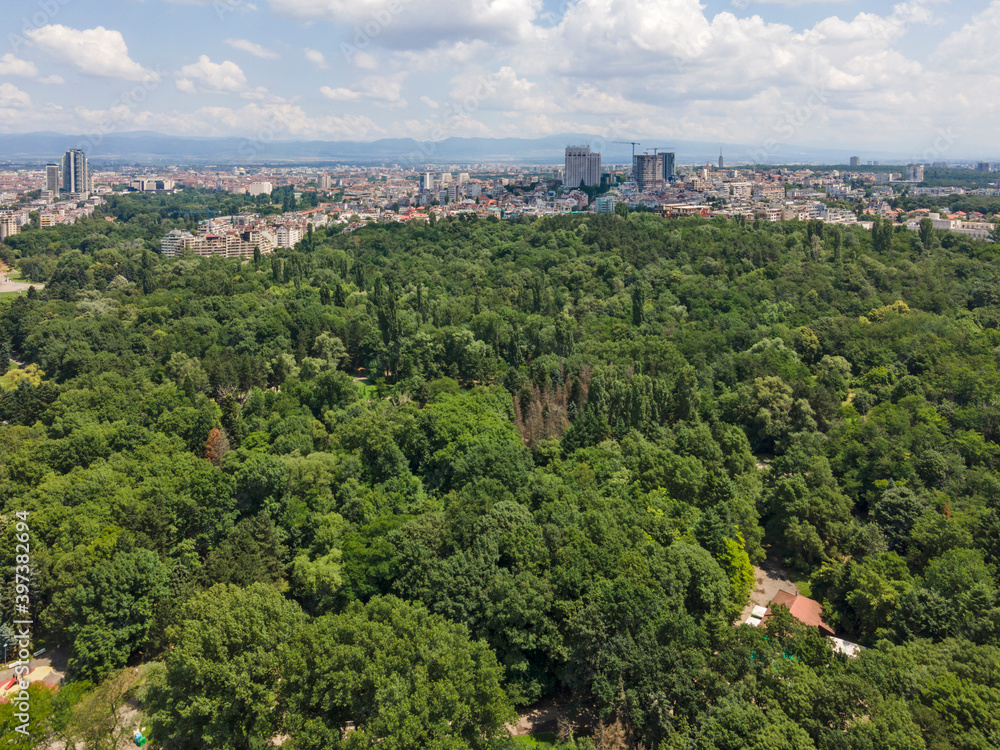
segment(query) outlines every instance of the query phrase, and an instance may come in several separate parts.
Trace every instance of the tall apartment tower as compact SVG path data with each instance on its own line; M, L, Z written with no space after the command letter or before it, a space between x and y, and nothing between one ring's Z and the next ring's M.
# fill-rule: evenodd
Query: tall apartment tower
M46 190L52 192L53 194L58 193L60 185L60 168L58 164L52 163L46 164Z
M924 180L924 164L911 164L906 167L906 181L921 182Z
M567 188L578 188L581 182L586 186L600 185L601 176L601 154L597 152L592 153L589 146L568 146L565 150L564 178L563 183Z
M633 161L633 180L640 192L655 191L662 189L665 185L665 170L664 166L665 156L664 152L654 154L635 154Z
M718 162L718 166L719 170L723 170L724 168L724 160L722 152L720 151L719 161Z
M89 193L90 185L89 167L85 152L79 149L72 149L63 156L62 163L62 191L68 193Z
M671 182L675 179L676 155L674 152L663 152L663 177L666 182Z
M850 157L850 166L854 167L859 166L860 166L860 157L858 156L854 156Z

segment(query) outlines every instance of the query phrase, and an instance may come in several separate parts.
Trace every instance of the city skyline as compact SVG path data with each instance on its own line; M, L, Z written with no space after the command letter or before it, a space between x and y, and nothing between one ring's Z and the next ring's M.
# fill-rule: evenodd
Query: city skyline
M139 130L189 136L243 136L261 142L298 139L367 141L390 137L435 141L450 137L538 137L567 132L590 133L596 139L638 138L665 141L685 138L750 143L763 162L779 143L830 145L865 152L889 148L928 163L971 152L995 159L991 130L997 104L984 94L996 80L1000 0L974 0L958 6L937 0L903 2L707 0L539 2L535 0L483 0L427 11L424 0L342 2L338 0L109 0L97 7L67 0L9 2L12 29L0 43L0 133L54 132L105 136Z

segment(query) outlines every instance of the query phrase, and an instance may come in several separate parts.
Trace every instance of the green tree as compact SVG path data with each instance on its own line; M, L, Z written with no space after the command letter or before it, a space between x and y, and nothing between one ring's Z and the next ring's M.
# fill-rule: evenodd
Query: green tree
M277 647L291 638L302 626L305 618L297 605L284 599L273 587L258 582L245 589L230 585L217 585L191 599L183 608L179 622L170 630L174 644L162 666L150 676L145 700L151 726L150 739L166 748L248 750L272 739L281 720L275 709L283 664Z
M922 244L925 251L929 251L930 249L934 234L934 230L933 221L929 218L925 218L920 219L918 232L920 241Z
M157 606L167 597L170 571L151 550L140 549L132 552L119 552L109 559L96 563L77 586L56 593L53 598L51 610L46 613L46 620L63 628L74 646L69 666L73 676L96 682L113 671L121 668L142 646L150 629Z
M516 716L501 686L502 671L493 654L483 643L471 641L465 628L428 612L422 605L407 603L393 597L376 597L364 605L353 603L343 614L320 617L301 630L282 652L287 674L282 686L283 703L287 708L285 728L293 748L376 747L402 750L415 747L456 748L487 748L507 733L503 724ZM341 736L350 721L355 729L342 744Z

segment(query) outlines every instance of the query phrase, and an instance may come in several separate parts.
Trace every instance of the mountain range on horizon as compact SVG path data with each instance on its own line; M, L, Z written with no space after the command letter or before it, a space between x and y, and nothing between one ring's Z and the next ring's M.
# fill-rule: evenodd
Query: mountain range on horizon
M440 164L470 162L499 162L553 164L563 161L563 149L569 145L588 145L602 152L603 164L626 164L631 162L632 145L585 134L562 134L537 138L474 138L452 137L438 141L422 141L406 138L393 138L368 141L276 140L260 137L194 137L166 135L148 130L104 135L71 135L48 132L17 134L0 134L0 161L17 162L58 159L69 148L83 148L92 161L193 162L224 165L289 162L377 162L421 164ZM652 150L676 152L678 164L716 164L720 153L728 164L769 163L848 164L850 156L859 155L863 164L871 160L890 162L920 161L919 156L885 153L871 155L834 148L780 144L721 144L698 140L668 141L641 141L636 148L637 154Z

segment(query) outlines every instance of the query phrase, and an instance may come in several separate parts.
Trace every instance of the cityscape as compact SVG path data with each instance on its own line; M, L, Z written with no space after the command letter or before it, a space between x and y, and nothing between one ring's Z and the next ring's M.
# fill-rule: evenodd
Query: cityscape
M585 146L566 146L562 161L548 165L456 164L441 172L435 164L411 167L395 164L374 167L346 164L327 167L134 167L93 172L83 150L67 150L60 162L0 172L0 239L17 233L36 211L41 228L72 223L90 217L110 194L177 194L186 189L212 190L234 195L269 196L276 187L291 187L297 200L309 196L311 208L262 219L253 215L202 218L196 232L175 229L164 233L159 250L168 257L185 253L247 258L294 246L304 237L310 224L316 229L338 222L345 233L371 222L427 221L430 217L466 216L508 218L553 216L583 212L613 213L619 205L628 210L647 210L669 218L693 216L760 221L818 220L834 224L858 224L870 230L874 218L885 219L917 232L922 218L931 218L934 228L988 240L997 216L976 211L947 210L951 202L966 196L1000 197L1000 176L990 162L886 165L870 162L862 172L860 156L844 167L727 165L721 153L717 164L678 165L675 152L654 150L635 154L631 164L609 164L602 168L601 154ZM947 171L954 168L973 173L979 187L926 183L928 170ZM946 211L898 208L899 197L934 198Z

